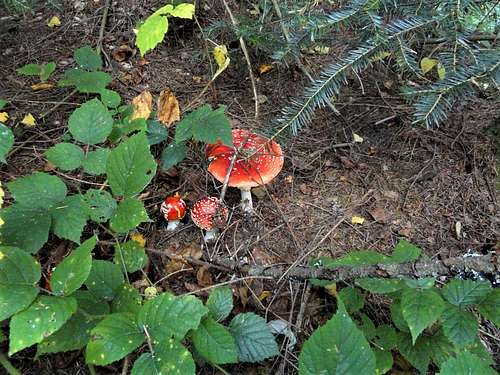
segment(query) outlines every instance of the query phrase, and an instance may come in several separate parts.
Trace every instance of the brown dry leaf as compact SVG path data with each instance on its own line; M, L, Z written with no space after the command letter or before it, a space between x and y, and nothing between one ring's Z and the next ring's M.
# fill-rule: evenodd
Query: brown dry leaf
M265 300L267 298L272 295L272 292L266 290L264 291L259 295L258 299L261 301Z
M54 84L46 82L42 82L35 84L31 85L31 89L34 91L38 91L52 88L53 86L54 88Z
M113 50L112 56L116 61L121 62L122 62L134 56L136 52L136 50L125 44Z
M350 159L346 157L340 156L340 160L343 166L346 168L350 169L355 167L355 163Z
M185 259L185 258L190 257L190 258L198 260L202 258L203 254L201 247L198 243L194 242L193 242L187 246L180 252L180 256Z
M257 69L258 73L262 75L263 74L270 72L272 69L273 71L273 66L269 64L261 64Z
M138 59L137 64L139 66L143 66L149 64L149 62L144 58L142 57Z
M196 277L199 285L204 286L209 286L213 285L213 279L208 267L203 266L199 268L196 274Z
M256 264L261 265L267 265L272 264L272 260L268 253L258 247L257 247L252 250L252 257Z
M262 187L254 187L256 188L252 188L251 191L258 199L263 199L265 196L266 198L266 190Z
M238 293L242 306L244 307L247 305L249 297L248 295L249 291L248 287L244 286L242 286L238 288Z
M375 207L367 212L369 212L369 213L373 218L376 221L383 224L386 223L387 217L385 210L381 207Z
M180 110L178 101L174 94L169 90L162 90L158 102L158 109L157 116L158 120L162 123L168 128L175 122L180 120Z
M192 76L192 78L193 82L198 84L202 82L202 78L201 76L197 76L196 75Z
M303 194L307 195L312 193L312 190L307 184L303 183L299 185L299 189Z
M152 94L148 91L144 91L132 100L133 112L131 118L132 120L140 118L147 119L149 118L152 108Z
M169 260L165 266L165 271L167 275L169 275L181 270L190 268L190 266L184 260L180 258L175 258L177 259L173 259Z
M47 162L43 169L46 172L54 171L56 168L56 166L50 162Z

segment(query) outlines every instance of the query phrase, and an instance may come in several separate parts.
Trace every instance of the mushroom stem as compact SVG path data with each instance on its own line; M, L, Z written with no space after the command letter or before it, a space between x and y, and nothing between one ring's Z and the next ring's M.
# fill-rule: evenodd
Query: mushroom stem
M213 228L215 229L207 230L206 230L204 238L205 242L212 242L216 239L218 232L218 228Z
M170 220L169 222L168 220L167 231L175 231L178 227L180 223L180 220Z
M250 187L249 189L241 189L241 206L244 213L252 213L253 211L253 204Z

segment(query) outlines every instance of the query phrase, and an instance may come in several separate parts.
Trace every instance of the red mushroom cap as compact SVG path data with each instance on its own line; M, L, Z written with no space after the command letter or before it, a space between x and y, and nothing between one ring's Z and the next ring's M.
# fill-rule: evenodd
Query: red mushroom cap
M228 210L223 203L221 203L217 197L205 197L195 203L191 210L191 217L195 225L204 230L212 230L215 228L223 227L227 221L228 217Z
M209 165L208 170L218 181L223 182L235 151L235 149L240 150L240 154L235 162L229 178L228 187L249 188L267 184L281 171L284 160L283 154L280 145L274 141L242 129L233 129L232 133L233 137L234 148L219 143L206 146L206 155L211 161Z
M161 205L160 210L164 217L166 221L176 220L180 220L185 216L186 212L186 204L180 196L176 194L175 196L167 197Z

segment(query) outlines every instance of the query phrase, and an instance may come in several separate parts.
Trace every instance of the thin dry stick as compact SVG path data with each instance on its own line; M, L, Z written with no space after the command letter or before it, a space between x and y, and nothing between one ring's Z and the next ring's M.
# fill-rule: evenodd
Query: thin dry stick
M111 0L106 0L104 6L104 11L101 19L101 23L100 27L98 40L97 45L97 53L100 54L102 53L106 59L107 62L109 66L111 66L111 62L109 57L106 53L103 48L103 43L105 27L109 9L111 4Z
M255 106L255 119L258 119L259 115L259 108L258 95L255 78L254 76L252 67L249 55L244 39L240 36L239 40L241 48L245 57L247 63L253 91ZM232 12L228 5L226 0L222 0L226 10L229 16L234 27L238 27L238 22L234 17Z
M182 296L190 295L210 290L214 288L216 288L220 286L228 285L240 282L244 280L255 279L266 279L271 280L274 278L267 276L245 276L247 277L237 278L239 279L229 280L230 281L220 283L190 292L179 295Z
M235 163L238 156L239 151L235 147L234 150L234 154L232 158L228 169L225 176L222 187L221 192L219 199L220 202L223 203L228 186L230 175L233 169Z

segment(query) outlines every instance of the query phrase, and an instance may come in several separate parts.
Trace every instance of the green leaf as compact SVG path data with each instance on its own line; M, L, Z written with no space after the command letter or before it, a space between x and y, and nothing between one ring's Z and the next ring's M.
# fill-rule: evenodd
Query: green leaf
M374 324L372 321L366 314L362 313L358 313L359 318L361 319L361 323L356 323L359 328L363 333L366 339L370 341L375 337L376 333L376 329Z
M439 367L446 361L449 357L454 355L456 350L453 344L448 340L444 334L442 329L439 329L436 333L429 338L430 348L430 356L435 364Z
M223 320L228 317L233 308L233 296L231 288L225 286L216 288L212 291L206 303L206 306L209 310L210 316L214 319L219 322Z
M107 160L110 154L110 150L106 148L102 148L94 151L89 152L85 157L83 161L83 169L87 174L94 175L101 175L106 172L106 168Z
M500 327L500 288L495 288L488 294L485 297L477 306L478 311L486 318L488 319L499 327Z
M211 363L219 364L236 363L238 362L238 353L235 341L231 334L227 331L225 327L208 317L203 320L196 330L192 331L191 338L198 353L205 359Z
M172 143L163 149L160 159L161 161L161 166L162 170L166 171L168 170L185 159L187 150L185 143Z
M38 294L38 289L36 285L41 276L40 264L31 256L22 250L13 247L0 246L0 322L29 306Z
M62 87L71 86L75 86L78 91L82 93L101 93L112 80L112 78L109 74L102 72L90 72L79 69L69 69L64 72L63 80L62 78L57 84Z
M498 375L498 373L490 367L483 361L474 354L464 351L457 354L455 358L451 357L443 364L438 375L471 375L475 374L480 375Z
M58 144L48 149L45 153L47 160L62 170L67 171L73 170L79 168L82 164L84 157L84 153L82 149L78 146L70 143L58 143Z
M90 273L92 265L92 257L91 253L97 242L96 235L87 240L62 261L54 270L50 280L50 284L52 292L57 295L69 295L81 287L88 277Z
M321 257L320 259L324 267L329 268L344 266L357 267L375 265L381 263L385 263L389 258L384 255L374 251L364 250L360 250L358 251L353 251L342 257L337 259L335 259L328 257Z
M442 288L442 296L449 302L457 306L464 306L479 303L492 289L490 283L486 281L475 281L469 280L453 279Z
M85 202L82 195L77 194L65 198L65 200L55 207L50 210L52 218L52 228L54 233L60 238L68 239L76 243L80 243L80 238L88 218L88 207Z
M446 70L445 66L440 63L439 62L437 69L438 76L440 80L443 80L446 76Z
M427 289L425 290L407 289L403 291L401 301L401 307L403 316L409 327L414 344L421 332L435 322L440 316L444 308L444 302L436 291Z
M401 331L405 332L409 332L409 328L403 316L401 304L401 301L398 300L393 302L390 306L391 318L395 326Z
M68 128L74 139L85 144L91 144L91 145L104 142L109 134L111 133L113 122L112 116L107 109L98 99L95 98L84 103L71 114L68 124Z
M221 141L224 144L232 146L232 135L229 121L224 112L226 107L225 106L221 106L214 111L210 105L206 104L185 116L176 126L175 143L181 143L192 138L196 140L211 144Z
M371 278L363 278L355 280L355 284L372 293L385 294L396 292L404 287L403 283L398 279Z
M174 17L188 19L193 19L193 18L195 11L195 5L193 4L185 3L181 3L174 8L170 8L164 7L162 8L166 8L165 13L167 13ZM158 10L157 12L154 13L158 13Z
M32 209L43 209L50 208L62 201L66 198L67 190L66 186L60 178L40 172L35 173L25 177L19 178L11 182L7 183L7 186L14 197L17 203Z
M339 311L324 325L314 331L304 344L299 357L299 372L301 375L338 374L375 374L376 362L375 356L362 333L355 325L345 312Z
M229 329L236 342L238 350L238 357L241 362L259 362L278 354L278 348L275 340L265 320L261 317L253 313L241 313L234 317L229 325Z
M393 254L390 258L391 263L400 263L411 262L415 261L420 257L421 253L421 249L407 241L408 240L401 239L397 244L394 250Z
M382 350L376 347L372 349L376 359L376 363L375 374L378 375L387 373L392 368L393 364L393 359L392 354L390 351Z
M375 334L376 338L372 341L382 349L386 351L390 351L396 347L398 341L398 337L396 331L391 325L384 324L377 327Z
M124 201L120 202L117 209L113 215L110 220L110 226L113 231L120 233L125 233L137 227L140 223L150 221L146 211L142 202L134 198L126 198Z
M89 209L90 219L98 223L103 223L109 220L109 219L114 213L117 208L117 204L109 192L103 190L89 189L84 196L84 199Z
M61 297L41 296L27 309L18 313L11 318L10 327L10 333L9 356L34 344L38 343L55 332L64 325L65 322L76 312L77 306L77 301L72 297Z
M86 348L85 356L87 363L98 365L106 365L116 361L124 357L136 349L143 343L145 338L142 332L138 329L134 314L127 313L117 313L110 315L100 322L95 327L91 332L91 338Z
M124 282L124 277L119 267L115 264L108 261L100 260L93 260L91 271L85 283L88 290L95 296L100 299L108 300L112 300L121 286Z
M193 296L176 297L168 293L164 293L144 303L138 315L138 322L139 326L146 326L153 339L157 341L167 340L172 337L178 340L183 339L187 332L198 327L202 318L207 314L208 310L201 301Z
M434 67L438 65L439 61L437 59L427 58L429 57L425 57L420 61L420 65L423 73L425 74L432 70Z
M142 304L142 299L137 289L128 284L124 284L118 288L116 295L112 302L112 312L117 313L122 312L126 312L133 313L136 317L138 313Z
M156 171L156 163L149 150L149 145L145 134L142 132L131 137L112 150L107 163L107 175L109 183L115 196L131 197L141 192L154 176Z
M143 247L136 241L130 240L120 246L120 245L115 246L115 251L114 262L120 266L126 272L130 273L135 272L145 267L146 263L147 265L148 258Z
M463 347L473 342L477 336L479 325L477 318L470 312L462 308L452 305L447 305L443 312L442 317L441 316L443 330L447 338L458 347Z
M37 349L37 357L47 353L51 353L62 352L81 349L86 346L90 338L90 331L97 325L100 320L99 315L104 315L109 313L109 306L102 301L97 299L88 291L78 290L72 296L76 298L78 304L78 308L75 314L57 331L38 344Z
M0 123L0 162L5 163L6 161L5 159L7 155L11 149L14 143L14 136L10 128Z
M74 56L76 63L82 68L93 71L102 68L102 61L100 55L94 49L89 46L86 46L79 48L75 51Z
M168 130L160 121L156 120L147 120L147 136L149 145L155 145L160 143L166 140L168 136Z
M6 100L2 99L0 99L0 110L4 108L8 103Z
M32 63L24 65L20 68L16 69L16 72L21 75L30 76L39 75L41 70L41 66L37 64Z
M351 314L358 311L363 308L364 304L364 295L357 288L351 287L346 287L341 290L338 294L338 298L342 300L348 312Z
M195 375L196 366L190 352L181 344L173 339L169 339L169 340L154 346L154 358L151 353L143 353L136 361L132 369L131 375Z
M46 81L55 70L56 68L56 63L54 62L50 62L41 66L39 77L41 81Z
M143 56L149 51L156 47L159 43L163 41L165 35L168 29L168 21L166 17L159 15L153 14L147 18L143 24L138 28L135 44L139 48L141 56Z
M121 98L119 94L115 91L107 89L102 89L100 92L101 97L101 101L109 108L115 108L119 106L121 102Z
M403 333L398 336L399 338L397 347L402 356L407 360L417 369L423 374L426 374L430 361L430 357L432 353L431 345L426 337L422 336L418 338L416 342L412 345L412 337L408 334Z
M411 279L407 278L403 279L404 283L410 288L415 289L429 289L434 287L435 282L436 278L434 277L429 277L427 278L415 279Z
M17 246L21 249L35 254L47 241L51 224L51 217L45 209L39 210L35 209L19 204L14 204L4 209L0 209L0 217L6 222L0 228L0 242L13 246ZM26 235L26 228L29 228L29 236Z

